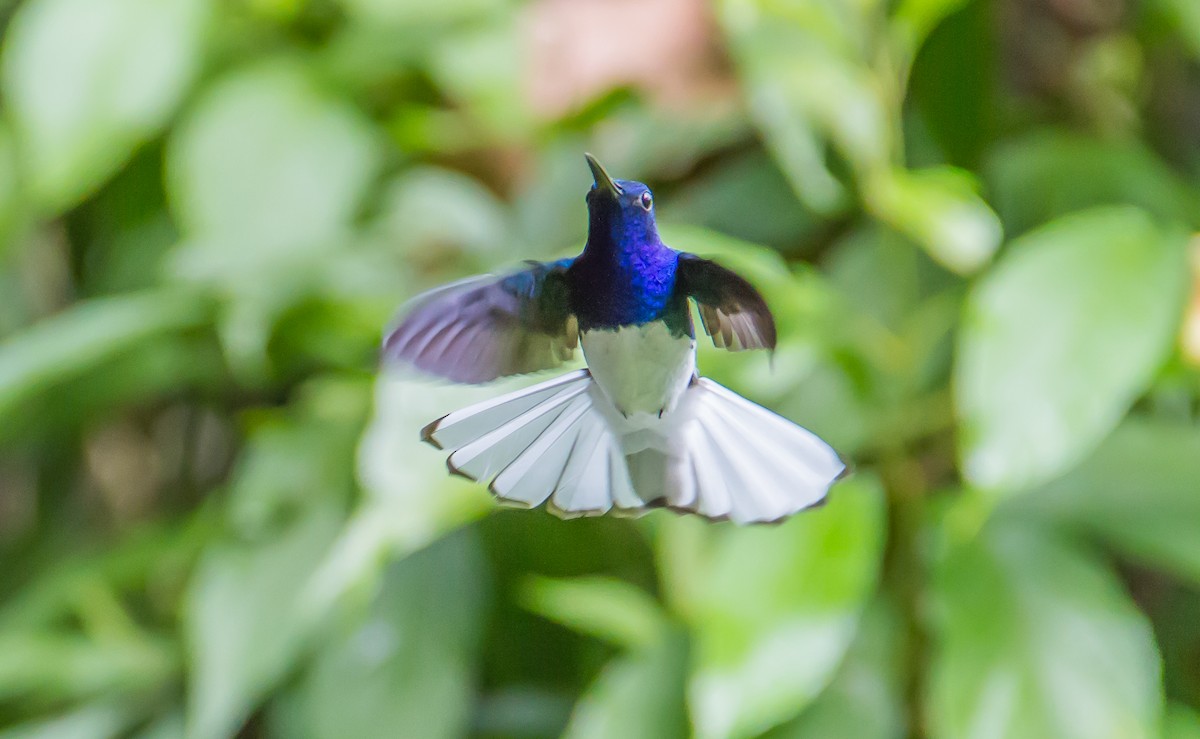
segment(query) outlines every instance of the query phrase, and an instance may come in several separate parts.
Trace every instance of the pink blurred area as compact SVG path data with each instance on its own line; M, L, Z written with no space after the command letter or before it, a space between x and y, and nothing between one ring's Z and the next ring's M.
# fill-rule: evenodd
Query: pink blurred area
M733 93L732 79L725 64L710 6L700 0L541 0L528 7L521 20L528 57L526 93L529 104L539 116L550 119L566 115L611 90L626 87L636 89L658 105L688 107L707 98Z

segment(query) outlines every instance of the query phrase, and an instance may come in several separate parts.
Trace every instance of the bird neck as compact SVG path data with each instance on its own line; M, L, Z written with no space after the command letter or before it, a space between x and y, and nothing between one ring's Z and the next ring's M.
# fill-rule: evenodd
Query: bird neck
M580 286L580 294L586 295L576 312L582 329L603 328L642 323L661 319L671 306L674 293L677 254L662 243L653 227L648 231L632 228L597 228L594 220L585 249L573 267L574 276Z
M636 268L649 262L664 261L655 257L664 257L672 251L662 243L653 220L621 218L605 211L590 213L588 238L583 253L592 261L611 264L615 267Z

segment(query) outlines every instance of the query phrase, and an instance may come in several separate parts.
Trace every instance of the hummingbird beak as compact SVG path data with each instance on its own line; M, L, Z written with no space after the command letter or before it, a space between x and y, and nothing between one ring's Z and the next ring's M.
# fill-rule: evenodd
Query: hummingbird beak
M614 197L620 195L623 191L610 176L604 168L593 155L589 153L585 153L585 158L594 178L595 186L598 191L605 192Z

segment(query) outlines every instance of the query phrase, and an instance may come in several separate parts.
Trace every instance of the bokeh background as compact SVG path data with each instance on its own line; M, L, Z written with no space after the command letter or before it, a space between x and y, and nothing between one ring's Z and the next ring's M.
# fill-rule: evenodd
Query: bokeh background
M0 25L0 737L173 739L455 737L1114 739L1200 738L1200 250L1190 238L1200 224L1200 2L1187 0L247 0L4 0ZM755 281L776 311L782 334L775 358L701 348L702 371L827 437L855 467L824 507L776 527L740 528L657 512L639 520L558 520L545 513L498 510L484 489L447 476L440 453L417 442L418 428L447 411L531 380L466 389L377 375L378 340L397 305L420 290L463 276L577 252L585 232L586 150L619 175L651 183L669 244L720 259Z

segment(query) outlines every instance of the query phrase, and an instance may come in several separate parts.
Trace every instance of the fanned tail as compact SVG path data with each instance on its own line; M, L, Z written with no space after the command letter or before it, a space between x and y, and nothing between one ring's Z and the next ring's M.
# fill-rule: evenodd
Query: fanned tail
M834 450L816 435L706 378L699 378L687 392L688 411L693 416L684 433L682 469L675 471L680 482L667 495L672 506L713 518L727 518L740 523L775 522L821 502L834 482L845 472L845 466Z
M543 505L561 517L615 513L635 516L657 506L740 523L773 522L820 502L845 467L832 449L815 435L706 378L695 380L676 409L660 418L643 414L627 419L615 411L587 370L582 370L452 413L425 427L422 438L452 452L446 462L452 472L477 480L490 480L490 490L503 501L526 507Z
M563 517L604 514L612 510L635 514L645 509L649 503L635 494L620 447L605 415L597 410L595 401L606 402L588 372L581 370L450 414L424 428L423 439L440 447L453 450L446 463L452 472L477 480L491 479L489 488L501 501L532 508L547 502L548 509Z

